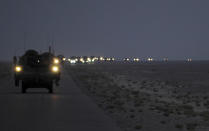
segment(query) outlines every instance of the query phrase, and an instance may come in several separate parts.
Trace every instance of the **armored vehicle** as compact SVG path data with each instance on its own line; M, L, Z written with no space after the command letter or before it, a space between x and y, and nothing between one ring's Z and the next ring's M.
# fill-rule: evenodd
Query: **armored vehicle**
M24 55L19 58L19 60L15 60L14 64L14 72L15 86L21 86L22 90L22 93L25 93L28 88L47 88L49 91L49 93L53 93L53 86L55 83L58 87L59 83L60 77L60 60L53 55L52 53L48 52L47 52L40 54L37 51L33 50L27 50Z

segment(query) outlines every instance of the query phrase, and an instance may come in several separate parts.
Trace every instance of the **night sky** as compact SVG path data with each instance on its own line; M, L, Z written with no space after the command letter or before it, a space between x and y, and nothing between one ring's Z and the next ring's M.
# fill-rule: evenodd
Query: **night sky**
M157 59L167 57L170 59L184 59L188 58L199 59L209 59L209 0L0 0L0 41L1 45L0 52L0 60L7 60L12 59L13 54L20 55L24 53L24 33L26 40L26 49L32 48L42 52L47 50L48 45L54 40L54 46L57 54L64 54L65 56L78 55L99 55L121 57L132 57L136 56L142 58L153 57Z

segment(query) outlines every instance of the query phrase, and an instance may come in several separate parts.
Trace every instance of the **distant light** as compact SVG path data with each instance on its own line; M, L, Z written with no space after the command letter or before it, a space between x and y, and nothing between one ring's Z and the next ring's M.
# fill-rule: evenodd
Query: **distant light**
M71 59L70 62L71 64L75 64L76 62L76 60L75 59Z
M153 61L153 58L148 58L148 61Z
M82 58L80 58L80 62L85 63L84 59Z
M107 58L107 61L110 61L111 59L112 58Z
M96 57L94 57L93 60L96 61L99 59Z
M102 61L105 59L102 57L100 57L99 60Z
M66 61L66 58L63 58L63 61Z
M137 62L141 59L137 58L132 59L136 62Z
M129 61L130 59L129 58L125 58L124 61Z
M80 58L81 63L83 61L85 60L82 58Z
M168 61L168 58L165 58L162 60L167 61Z
M193 60L190 58L186 60L189 62L191 62Z
M88 64L89 63L91 62L91 58L88 57L87 60Z

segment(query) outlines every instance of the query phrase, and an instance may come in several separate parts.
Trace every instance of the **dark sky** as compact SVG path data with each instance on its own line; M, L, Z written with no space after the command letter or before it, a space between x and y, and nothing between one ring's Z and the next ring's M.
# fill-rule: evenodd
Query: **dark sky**
M32 48L43 51L46 50L50 40L54 40L56 42L55 47L57 53L61 53L66 56L75 55L100 55L120 57L135 56L142 58L150 57L159 58L167 57L171 59L183 59L187 58L200 59L209 59L209 0L0 0L0 41L1 45L0 52L0 59L11 59L14 54L21 55L23 52L24 31L26 35L26 48Z

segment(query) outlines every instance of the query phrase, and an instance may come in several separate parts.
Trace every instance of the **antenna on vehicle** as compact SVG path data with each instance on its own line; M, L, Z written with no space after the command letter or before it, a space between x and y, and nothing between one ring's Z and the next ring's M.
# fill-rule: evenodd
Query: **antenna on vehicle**
M49 40L49 36L47 34L45 41L46 39L46 50L47 48L49 52L49 45L50 41Z
M54 55L54 45L53 41L54 43L53 39L51 45L52 43L52 52Z
M24 32L24 51L25 53L26 45L26 32Z
M15 66L17 63L17 58L16 53L16 49L14 49L14 50L13 63Z
M53 34L52 43L52 49L54 56L55 54L55 41L54 36Z
M49 46L49 53L51 53L51 46Z

